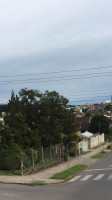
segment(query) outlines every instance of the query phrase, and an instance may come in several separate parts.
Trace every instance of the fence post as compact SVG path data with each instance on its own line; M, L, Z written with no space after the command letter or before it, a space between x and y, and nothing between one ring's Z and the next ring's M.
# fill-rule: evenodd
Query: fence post
M62 144L60 145L59 146L60 157L60 161L62 161L62 155L61 157L62 153Z
M68 145L67 143L67 148L68 160L68 170L70 174L70 170L69 161L69 152Z
M63 158L63 162L64 160L64 145L62 143L62 149L63 153L62 151Z
M43 145L42 147L42 159L43 167L45 167L44 158Z
M34 152L32 147L32 168L34 171Z
M21 168L21 174L23 177L23 155L22 150L20 156Z
M59 163L59 147L60 146L56 145L57 149L57 159Z
M51 146L53 145L50 145L50 156L51 166L52 164L52 155Z

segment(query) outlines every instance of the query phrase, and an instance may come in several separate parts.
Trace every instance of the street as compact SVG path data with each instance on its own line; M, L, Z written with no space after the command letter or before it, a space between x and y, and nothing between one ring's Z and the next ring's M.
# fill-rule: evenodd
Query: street
M105 157L105 158L101 159L93 166L87 169L70 180L64 183L48 185L38 186L32 186L8 184L0 184L0 199L3 200L112 200L112 152Z

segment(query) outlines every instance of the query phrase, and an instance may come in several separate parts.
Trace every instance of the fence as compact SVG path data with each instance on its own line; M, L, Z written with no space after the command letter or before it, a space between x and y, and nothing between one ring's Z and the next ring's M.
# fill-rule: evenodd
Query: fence
M8 152L2 149L0 151L0 170L4 170L13 174L19 175L23 175L29 173L35 172L41 169L43 169L49 166L51 166L58 163L63 161L64 159L64 149L62 144L57 144L59 145L50 145L49 147L45 148L42 147L35 150L36 149L30 149L19 151L8 151Z
M63 145L61 144L57 145L50 145L49 147L45 148L42 147L36 150L29 150L25 151L25 157L23 152L21 152L21 169L22 175L25 173L34 171L38 171L40 169L45 168L49 166L51 166L55 164L63 161L64 159L63 154L64 148L63 150Z
M16 150L7 151L3 148L1 148L0 153L0 170L5 171L5 173L9 173L17 175L24 175L36 172L42 169L44 169L50 166L52 166L61 162L65 160L66 162L69 158L69 156L72 157L76 156L80 154L80 148L81 148L85 151L89 150L88 149L88 140L84 141L79 142L81 143L74 142L67 144L69 145L63 146L63 144L50 145L49 147L43 148L43 147L36 149L31 149L15 151ZM103 142L103 139L101 138L105 137L103 135L100 139L100 142Z

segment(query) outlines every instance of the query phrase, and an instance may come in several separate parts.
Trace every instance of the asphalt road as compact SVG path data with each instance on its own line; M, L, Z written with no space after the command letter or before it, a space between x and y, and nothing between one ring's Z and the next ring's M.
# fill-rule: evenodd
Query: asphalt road
M49 185L39 186L35 186L31 187L31 186L20 185L4 184L0 184L0 200L112 200L112 152L105 157L105 158L101 159L93 166L76 176L69 181L59 184Z

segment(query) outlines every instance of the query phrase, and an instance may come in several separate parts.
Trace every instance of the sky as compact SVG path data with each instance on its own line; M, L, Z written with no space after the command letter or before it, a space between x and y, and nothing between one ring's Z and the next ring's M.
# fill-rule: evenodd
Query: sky
M112 74L112 0L60 0L55 1L53 0L21 0L17 1L13 0L1 0L0 3L0 103L8 102L10 98L12 89L16 94L23 88L36 89L44 93L46 90L55 91L69 99L70 104L77 104L101 102L107 100L109 100L112 94L112 80L111 82Z

